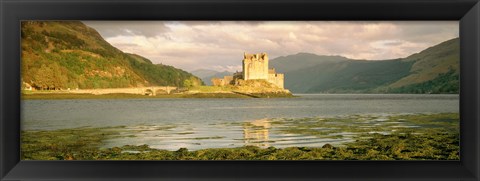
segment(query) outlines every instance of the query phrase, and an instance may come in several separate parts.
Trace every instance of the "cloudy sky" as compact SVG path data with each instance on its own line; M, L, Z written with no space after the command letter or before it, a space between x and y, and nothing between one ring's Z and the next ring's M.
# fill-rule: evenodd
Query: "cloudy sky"
M158 63L170 65L189 71L200 69L210 69L220 71L232 71L241 70L241 61L243 57L243 52L254 53L266 52L271 60L276 57L306 52L321 55L339 55L354 59L381 60L405 57L442 42L459 36L459 26L458 21L370 21L364 22L350 21L84 21L85 24L97 30L109 43L125 52L138 54Z

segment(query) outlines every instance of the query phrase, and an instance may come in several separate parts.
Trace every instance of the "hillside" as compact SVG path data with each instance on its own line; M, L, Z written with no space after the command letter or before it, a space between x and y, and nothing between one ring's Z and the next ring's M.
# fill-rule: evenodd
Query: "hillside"
M69 89L134 87L138 87L156 85L161 86L166 85L183 87L185 82L197 84L201 84L201 80L189 73L180 69L165 65L155 65L149 60L138 55L130 54L125 53L114 47L104 40L97 31L89 27L78 21L25 21L21 23L22 69L22 81L29 84L38 89Z
M439 44L405 58L389 60L372 61L362 60L355 60L337 56L325 56L303 53L275 58L270 61L270 66L285 74L285 87L295 93L458 93L459 89L459 39L456 38Z
M416 84L421 83L435 79L441 74L445 74L450 72L450 74L458 76L459 72L460 49L459 38L454 38L456 39L449 40L439 44L439 45L431 47L419 53L414 54L402 60L409 62L414 62L410 71L409 75L388 86L392 88L397 88L405 86L412 84Z

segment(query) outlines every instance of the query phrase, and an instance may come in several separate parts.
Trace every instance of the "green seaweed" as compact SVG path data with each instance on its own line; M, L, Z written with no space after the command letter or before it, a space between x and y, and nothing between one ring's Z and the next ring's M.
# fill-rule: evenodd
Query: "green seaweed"
M459 113L442 113L440 114L420 114L398 115L383 117L357 115L344 117L288 119L275 119L271 121L272 127L281 126L280 132L317 136L323 138L347 140L354 140L343 144L334 146L327 144L322 147L300 147L276 148L272 147L264 148L249 146L234 148L214 148L190 151L184 147L174 151L163 150L151 148L147 145L126 145L121 147L101 148L104 141L113 138L131 135L125 127L117 127L95 128L89 127L44 131L21 131L21 160L28 160L459 160L459 134ZM199 137L191 139L222 139L222 135L213 137ZM366 125L384 123L374 127L361 127L358 125ZM374 132L384 132L389 134L380 134ZM243 124L248 127L252 124ZM375 119L385 119L380 121Z

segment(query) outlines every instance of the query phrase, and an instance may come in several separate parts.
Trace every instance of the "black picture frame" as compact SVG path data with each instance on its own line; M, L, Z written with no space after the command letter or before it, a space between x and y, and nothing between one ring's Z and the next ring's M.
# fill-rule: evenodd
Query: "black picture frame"
M1 42L0 83L0 180L161 180L339 180L439 180L476 181L480 180L479 99L480 86L479 82L480 60L480 4L478 0L304 0L180 0L141 0L137 1L131 0L0 0L0 38ZM460 103L461 125L461 161L455 161L21 161L19 152L20 146L20 20L460 20L461 61L461 80Z

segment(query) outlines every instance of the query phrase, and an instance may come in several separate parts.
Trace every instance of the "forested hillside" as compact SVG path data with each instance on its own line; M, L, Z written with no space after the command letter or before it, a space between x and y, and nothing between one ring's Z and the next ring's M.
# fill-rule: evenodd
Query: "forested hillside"
M161 86L166 85L183 87L185 83L192 84L202 84L200 79L187 72L168 65L158 65L154 64L149 60L138 55L130 54L125 53L114 47L104 40L97 31L89 27L78 21L23 21L21 25L22 67L22 81L38 89L112 88L125 87L138 87L156 85Z

